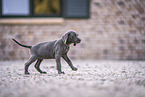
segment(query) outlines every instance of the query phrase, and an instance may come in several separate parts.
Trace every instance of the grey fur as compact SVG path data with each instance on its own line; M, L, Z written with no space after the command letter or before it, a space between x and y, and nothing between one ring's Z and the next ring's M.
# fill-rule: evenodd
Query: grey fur
M29 74L28 69L31 64L32 63L37 60L36 65L35 63L35 68L36 68L38 72L42 73L46 73L47 72L43 71L39 68L40 64L43 60L44 59L55 59L56 61L58 73L61 74L61 73L64 74L63 70L62 72L61 69L61 63L60 61L61 57L67 62L72 69L72 70L76 71L77 69L78 68L74 67L71 61L68 57L67 54L69 50L69 45L73 43L74 43L74 47L77 43L80 43L82 39L78 38L78 34L74 31L69 31L63 35L62 38L54 41L52 41L41 43L31 46L24 45L18 42L14 39L13 40L18 44L23 47L29 48L31 53L31 57L30 58L25 64L25 74Z

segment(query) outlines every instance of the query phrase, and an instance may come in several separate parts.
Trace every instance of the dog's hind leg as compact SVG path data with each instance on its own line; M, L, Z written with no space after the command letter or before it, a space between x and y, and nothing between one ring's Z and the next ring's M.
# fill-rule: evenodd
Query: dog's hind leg
M28 71L28 69L32 62L33 64L34 60L35 62L37 58L36 56L31 56L29 60L25 63L25 74L30 74Z
M47 72L41 70L40 68L40 64L43 60L42 59L38 59L34 67L35 67L38 72L46 74Z

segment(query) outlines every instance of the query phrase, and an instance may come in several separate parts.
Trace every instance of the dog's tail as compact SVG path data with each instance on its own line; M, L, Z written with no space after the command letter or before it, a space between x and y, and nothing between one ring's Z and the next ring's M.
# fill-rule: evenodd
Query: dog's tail
M30 48L30 50L32 46L30 46L24 45L20 43L14 39L11 39L14 41L19 45L23 47Z

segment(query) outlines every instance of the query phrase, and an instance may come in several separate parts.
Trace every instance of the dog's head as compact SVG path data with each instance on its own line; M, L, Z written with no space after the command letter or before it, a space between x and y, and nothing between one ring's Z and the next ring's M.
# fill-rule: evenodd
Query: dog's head
M75 45L81 42L81 40L78 36L78 34L74 31L71 30L69 31L62 36L62 41L63 39L64 44L69 45L69 44L74 43L74 46L77 46Z

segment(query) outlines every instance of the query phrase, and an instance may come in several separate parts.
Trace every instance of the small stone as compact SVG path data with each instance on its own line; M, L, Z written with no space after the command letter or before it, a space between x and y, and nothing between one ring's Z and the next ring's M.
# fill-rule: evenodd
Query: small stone
M50 66L50 68L55 68L55 66Z
M85 80L83 78L79 78L78 80Z

